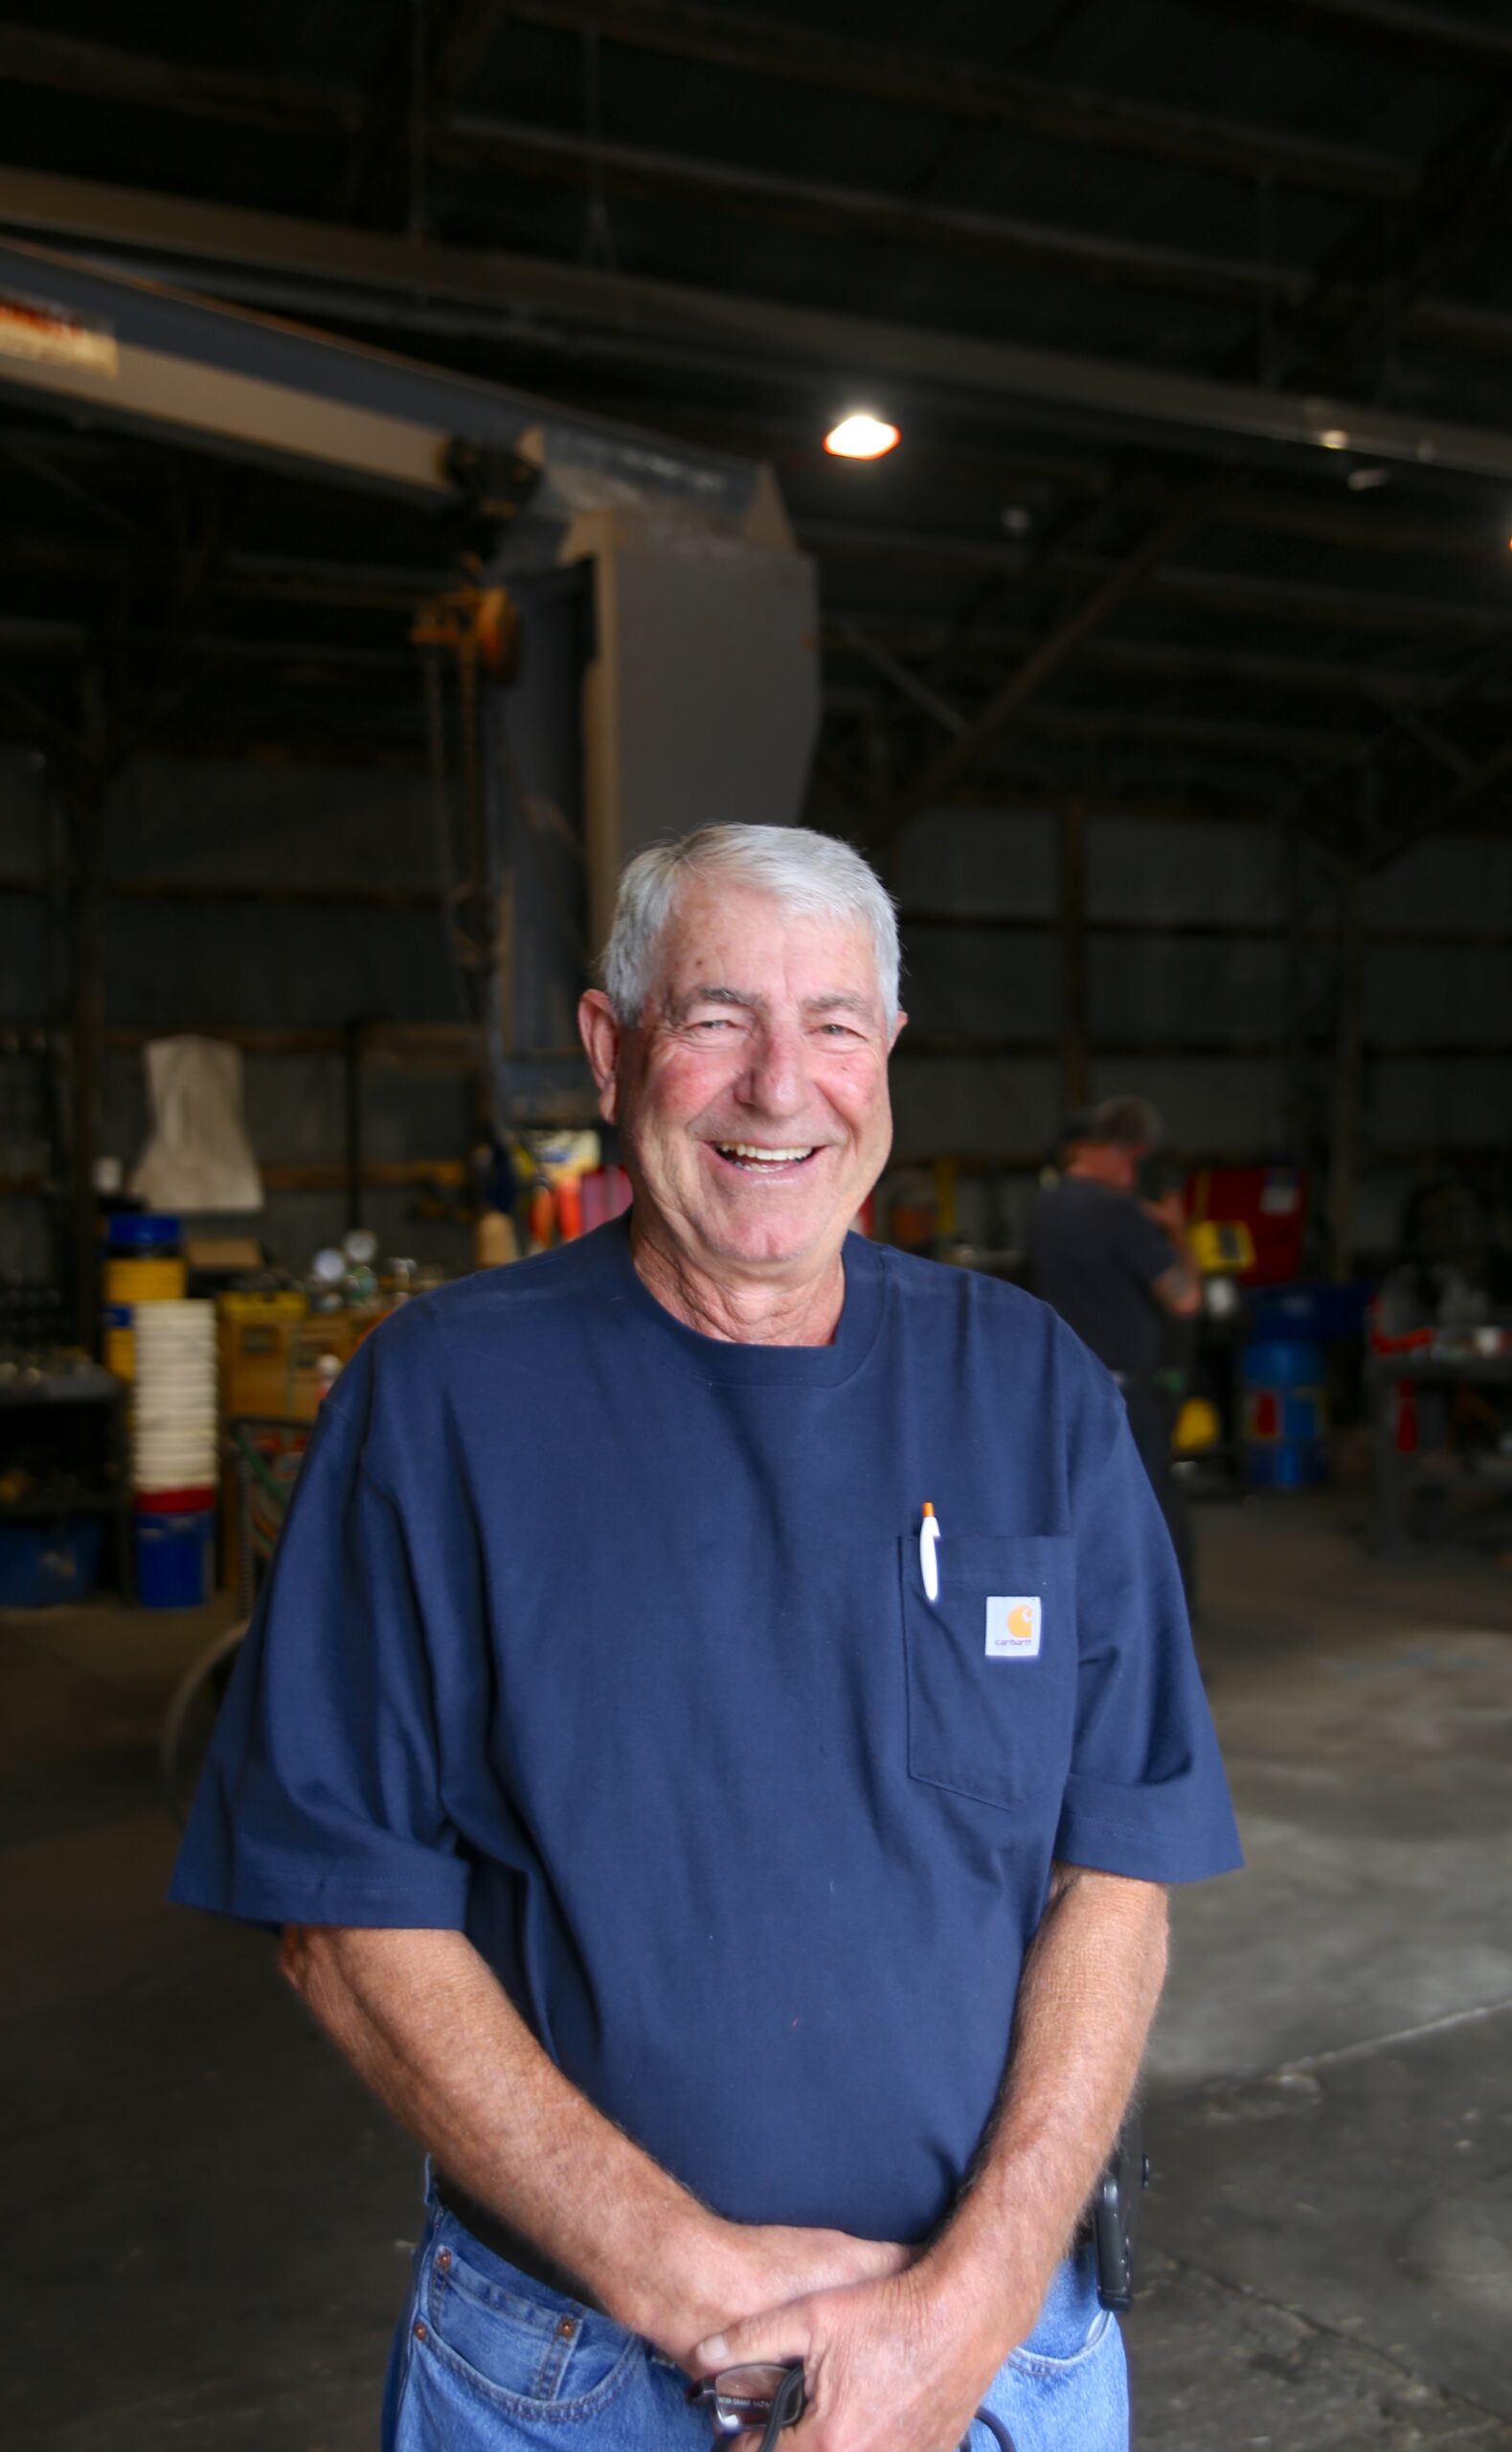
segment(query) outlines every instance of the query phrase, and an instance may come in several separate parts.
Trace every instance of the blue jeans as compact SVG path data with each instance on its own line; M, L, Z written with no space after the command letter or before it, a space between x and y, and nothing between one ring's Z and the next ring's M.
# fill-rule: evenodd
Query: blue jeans
M383 2420L383 2452L709 2452L712 2434L707 2416L686 2406L684 2373L644 2340L527 2276L485 2248L432 2195L390 2362ZM1059 2268L1032 2334L1011 2355L990 2387L985 2403L1008 2429L1017 2452L1128 2452L1128 2403L1123 2350L1116 2320L1098 2307L1091 2262L1085 2256ZM973 2452L996 2452L985 2429L973 2432Z

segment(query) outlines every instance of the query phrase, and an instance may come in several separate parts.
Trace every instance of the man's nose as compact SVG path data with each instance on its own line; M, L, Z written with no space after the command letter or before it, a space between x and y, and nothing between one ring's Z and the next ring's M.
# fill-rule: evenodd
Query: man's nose
M759 1033L751 1051L751 1059L739 1090L744 1102L763 1113L775 1116L795 1114L806 1103L809 1090L806 1061L806 1043L801 1031L771 1024Z

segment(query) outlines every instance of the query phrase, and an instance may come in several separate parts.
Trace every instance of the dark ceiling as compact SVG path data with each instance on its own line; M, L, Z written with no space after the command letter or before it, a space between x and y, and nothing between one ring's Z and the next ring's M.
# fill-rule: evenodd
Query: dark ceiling
M759 12L694 0L270 0L229 9L40 2L0 14L0 228L683 436L770 458L822 576L827 710L819 776L827 806L881 835L925 797L1084 791L1127 804L1285 817L1366 862L1433 827L1502 825L1512 764L1512 22L1505 0L974 0L767 1ZM423 718L407 616L438 548L422 514L58 421L9 398L0 409L0 717L13 738L76 725L91 673L141 742L417 754ZM852 397L895 415L903 447L870 467L826 460L818 438ZM389 236L389 276L343 276L347 231ZM1162 402L1162 382L1200 376L1215 387L1208 412Z

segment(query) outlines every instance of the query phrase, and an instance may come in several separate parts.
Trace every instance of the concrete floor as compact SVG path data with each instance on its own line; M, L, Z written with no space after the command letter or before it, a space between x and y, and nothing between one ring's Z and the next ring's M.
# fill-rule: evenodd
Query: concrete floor
M1141 2297L1128 2329L1144 2452L1512 2450L1512 1571L1456 1555L1387 1572L1365 1559L1341 1502L1270 1499L1203 1513L1204 1650L1251 1857L1248 1875L1179 1897L1174 1975L1152 2058L1146 2135L1157 2177L1143 2213ZM369 2452L386 2343L415 2227L415 2157L316 2038L274 1978L268 1941L160 1907L174 1839L155 1791L155 1722L176 1669L224 1616L125 1615L106 1601L78 1612L0 1613L0 2183L11 2328L3 2434L10 2452Z

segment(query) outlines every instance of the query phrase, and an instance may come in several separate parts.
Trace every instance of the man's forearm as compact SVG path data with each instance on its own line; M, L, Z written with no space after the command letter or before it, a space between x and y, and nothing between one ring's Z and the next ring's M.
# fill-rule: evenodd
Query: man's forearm
M694 2198L590 2104L543 2052L480 1956L460 1933L311 1928L285 1936L283 1968L321 2026L388 2109L472 2196L500 2213L636 2327L649 2310L627 2305L639 2276L678 2274L696 2254L700 2233L713 2221Z
M1074 1868L1056 1868L1050 1901L1026 1962L1004 2092L972 2178L916 2272L921 2284L969 2290L987 2306L997 2304L1011 2333L1028 2298L1031 2316L1083 2214L1131 2098L1164 1977L1167 1927L1165 1893L1154 1885Z
M893 2269L899 2259L884 2247L827 2234L742 2229L714 2215L590 2102L550 2060L471 1942L457 1932L292 1927L284 1937L282 1968L316 2019L369 2087L457 2182L584 2283L617 2319L681 2357L711 2327L777 2304L800 2289L862 2279Z

